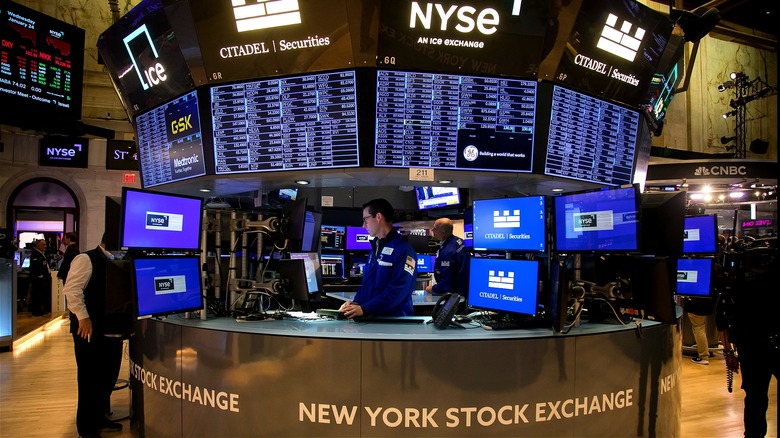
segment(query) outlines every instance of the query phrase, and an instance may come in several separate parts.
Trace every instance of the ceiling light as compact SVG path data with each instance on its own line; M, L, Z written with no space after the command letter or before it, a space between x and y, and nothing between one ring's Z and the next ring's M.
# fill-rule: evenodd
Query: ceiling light
M735 199L744 197L744 192L738 191L734 191L736 192L730 192L729 195L730 198Z
M309 183L309 181L305 180L296 180L295 182L300 185L308 185Z
M211 190L206 188L202 188L198 190L201 192L206 193L212 192L211 191Z
M451 184L452 182L452 180L439 180L438 183L441 184Z
M563 189L561 188L554 188L552 189L551 190L551 191L556 193L563 192Z

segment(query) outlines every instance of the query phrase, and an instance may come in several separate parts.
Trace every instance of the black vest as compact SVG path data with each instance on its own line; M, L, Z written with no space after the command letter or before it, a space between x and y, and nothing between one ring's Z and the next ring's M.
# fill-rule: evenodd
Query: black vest
M106 270L107 258L99 247L83 253L89 257L92 268L92 274L84 290L84 299L93 327L93 336L101 335L105 334L106 282ZM70 333L77 333L78 327L78 319L71 311L70 316L71 324Z

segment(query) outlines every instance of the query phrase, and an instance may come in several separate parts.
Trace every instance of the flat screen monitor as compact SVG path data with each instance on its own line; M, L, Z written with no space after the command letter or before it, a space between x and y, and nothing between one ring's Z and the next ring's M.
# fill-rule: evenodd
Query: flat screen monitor
M683 254L713 254L717 252L717 235L718 231L717 218L716 214L709 215L687 216L684 220L683 247Z
M38 162L40 166L64 167L73 168L88 168L89 156L89 139L81 137L49 136L45 136L39 140L39 158Z
M676 294L687 296L710 297L712 292L712 280L714 263L714 259L710 258L681 258L677 260L677 271Z
M146 188L205 175L205 162L202 139L197 91L192 91L160 106L140 114L135 119L135 128L137 139L142 186Z
M546 249L546 203L544 195L523 197L506 198L483 200L474 200L472 204L473 218L473 245L475 251L490 251L494 250L509 251L542 252Z
M430 237L426 234L410 234L405 236L407 241L414 250L418 253L425 253L429 252L430 246L429 248Z
M134 258L133 263L136 292L137 314L138 318L174 314L203 309L203 304L200 257L151 257L149 258Z
M557 332L565 332L568 328L568 313L572 298L572 292L569 272L565 264L557 260L551 260L549 273L550 277L548 282L549 286L549 300L550 316L553 328Z
M612 186L632 184L636 160L641 118L638 111L558 85L544 82L539 85L539 102L550 102L550 111L540 116L538 136L540 145L546 144L544 156L544 175Z
M477 308L491 311L530 315L535 316L537 311L537 301L539 270L539 262L535 260L517 260L478 258L470 259L468 305Z
M318 255L315 253L290 253L290 259L279 260L279 273L282 279L285 281L287 293L293 300L300 302L306 302L316 299L315 295L324 290L322 284L321 269Z
M531 173L533 161L537 81L528 80L441 73L407 72L394 70L378 70L376 87L375 167L383 167L497 171L519 173Z
M435 255L419 254L417 256L417 270L418 274L434 273L434 269L435 259L436 259Z
M300 198L292 203L285 206L282 212L282 234L288 241L288 248L292 251L300 251L302 241L307 218L307 198Z
M302 238L301 241L301 251L306 252L320 252L320 243L321 237L320 237L322 217L322 213L307 210L305 213L305 218Z
M635 252L639 250L639 199L638 184L627 187L602 189L561 195L554 198L553 207L554 231L554 247L557 252L564 253L593 252Z
M350 253L348 256L348 261L350 268L349 277L360 277L363 275L365 266L368 262L368 254L361 252L357 252L355 253Z
M343 280L346 278L345 265L345 256L342 254L321 254L320 258L321 264L322 280L337 281Z
M85 30L12 1L3 1L0 10L0 37L3 41L2 56L2 86L0 90L0 103L4 109L0 115L0 123L49 132L69 132L81 118L82 112L85 42Z
M456 187L422 186L415 186L415 192L417 204L419 210L435 209L437 208L459 206L461 201L460 194L460 190Z
M353 70L259 80L229 85L211 86L211 116L216 174L222 174L355 167L359 166L358 141L358 112L356 88L356 75Z
M203 202L203 198L169 194L125 187L122 193L121 234L120 239L122 249L139 250L183 250L194 251L200 249L200 242Z
M464 242L464 246L468 248L473 248L473 202L471 206L465 208L463 216L464 225L464 234L463 238Z
M322 225L320 234L321 240L320 244L321 250L328 251L341 251L345 249L346 227L338 225Z
M640 249L643 254L649 255L679 257L683 251L683 239L685 231L685 214L687 202L687 194L683 191L678 192L646 192L641 194L640 201Z
M347 251L371 251L371 238L368 232L365 228L356 226L346 226L346 238L345 247Z

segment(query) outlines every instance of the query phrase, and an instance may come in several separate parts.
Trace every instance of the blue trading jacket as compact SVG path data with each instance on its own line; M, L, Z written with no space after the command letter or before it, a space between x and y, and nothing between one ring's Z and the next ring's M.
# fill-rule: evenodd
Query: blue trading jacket
M404 238L393 228L385 238L372 240L372 250L365 268L361 285L353 300L362 307L364 313L368 315L385 316L409 316L414 314L412 300L412 296L416 281L417 273L416 266L417 254Z
M469 256L464 244L463 239L453 235L443 241L437 254L434 266L434 276L436 283L432 288L433 295L439 295L450 292L458 293L463 296L467 296L468 280L468 268Z

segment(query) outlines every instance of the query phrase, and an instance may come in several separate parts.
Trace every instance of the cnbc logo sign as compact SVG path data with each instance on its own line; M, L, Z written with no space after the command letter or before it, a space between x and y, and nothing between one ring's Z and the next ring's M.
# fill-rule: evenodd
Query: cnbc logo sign
M146 219L145 228L148 230L175 231L179 232L182 231L183 221L183 215L179 214L155 212L146 211Z

